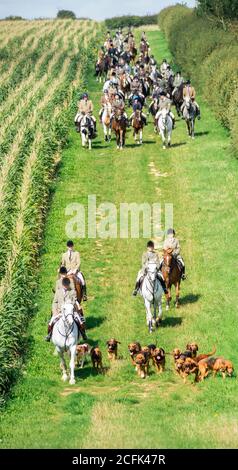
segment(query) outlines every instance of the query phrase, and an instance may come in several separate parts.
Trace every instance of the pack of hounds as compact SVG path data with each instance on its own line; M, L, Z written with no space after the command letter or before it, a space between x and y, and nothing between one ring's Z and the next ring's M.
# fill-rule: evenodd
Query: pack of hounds
M234 368L232 362L222 357L213 357L216 352L215 346L212 352L202 354L198 354L198 345L195 343L188 343L184 352L177 348L170 352L165 352L164 348L158 346L154 344L150 344L147 346L143 346L138 342L133 342L128 345L128 350L132 365L140 378L144 379L149 376L151 365L159 375L165 371L166 363L166 354L173 357L175 371L182 379L185 384L189 376L194 376L194 382L199 382L207 378L210 373L215 377L218 373L222 374L223 379L227 376L231 377L234 372ZM87 356L90 355L93 368L100 372L104 373L103 360L103 354L99 347L91 347L87 343L77 346L77 363L79 367L83 368ZM106 344L108 357L109 361L114 361L118 360L118 346L121 342L112 337Z

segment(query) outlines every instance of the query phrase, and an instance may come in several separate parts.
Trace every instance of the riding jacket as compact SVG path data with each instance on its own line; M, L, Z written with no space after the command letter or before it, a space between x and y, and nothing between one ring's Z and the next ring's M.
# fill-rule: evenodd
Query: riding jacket
M142 258L142 269L144 269L146 268L148 263L150 262L152 263L156 263L156 264L159 270L160 263L159 256L157 252L153 251L147 251L143 253Z
M52 312L53 316L56 316L61 314L61 310L64 303L70 303L73 305L75 304L77 300L76 293L75 289L70 289L72 288L67 289L63 288L62 289L58 289L56 290L52 305Z
M185 87L183 89L183 98L190 98L195 99L196 94L195 91L194 87L185 85Z
M84 101L86 100L82 99L78 104L78 109L80 113L89 114L91 114L93 111L93 104L91 100Z
M163 246L164 250L173 249L172 255L173 254L176 258L176 256L180 255L180 244L178 239L174 237L168 236L165 241Z
M75 271L80 270L80 253L77 251L68 251L62 255L61 266L65 266L68 272L69 271Z

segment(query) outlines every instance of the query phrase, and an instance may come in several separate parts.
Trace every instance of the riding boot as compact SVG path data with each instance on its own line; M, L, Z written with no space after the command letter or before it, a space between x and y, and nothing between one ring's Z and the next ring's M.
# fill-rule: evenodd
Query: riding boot
M83 301L87 301L87 290L86 283L82 286L83 300Z
M138 292L140 288L140 281L137 281L135 287L135 288L132 295L135 296L137 296Z
M197 119L200 120L201 118L200 108L199 110L197 107Z
M186 280L185 267L185 265L183 265L181 270L182 274L181 276L182 280Z
M78 319L75 318L75 322L77 325L79 331L79 335L80 333L85 341L88 339L86 333L85 327L85 323L80 323Z
M48 333L46 337L45 336L45 341L50 342L52 336L53 326L54 325L48 324Z
M172 128L175 129L175 118L172 118Z
M168 292L165 281L164 280L162 275L158 274L158 276L157 276L159 281L160 281L162 287L165 294L168 294Z

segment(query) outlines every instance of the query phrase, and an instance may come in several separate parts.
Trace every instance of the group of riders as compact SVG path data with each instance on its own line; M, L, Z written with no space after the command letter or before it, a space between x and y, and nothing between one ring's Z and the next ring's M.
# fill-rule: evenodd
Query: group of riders
M120 28L113 37L108 30L103 47L99 49L96 65L96 72L97 80L104 80L99 117L101 122L104 109L110 104L110 127L114 118L124 120L127 127L131 127L135 112L139 113L139 118L143 124L147 125L147 117L144 111L145 105L156 121L159 119L161 112L165 109L172 119L173 129L175 125L175 117L171 109L172 104L176 105L177 114L183 116L183 110L187 98L194 104L196 116L200 120L200 108L195 99L196 95L194 88L189 79L185 81L179 69L175 74L165 58L159 65L150 51L150 45L143 31L138 51L134 35L130 28L126 34ZM84 93L78 104L78 111L75 117L76 130L80 132L82 119L87 116L93 137L97 136L96 119L93 113L93 104L89 97L88 93ZM132 108L132 112L129 118L126 112L126 100ZM106 134L104 140L109 140Z
M198 117L200 117L200 109L195 100L195 91L189 80L185 82L179 70L175 75L165 58L159 67L154 57L150 52L150 47L145 33L142 34L139 49L139 57L135 44L135 38L130 28L125 36L120 28L112 38L109 31L104 44L99 51L96 67L96 74L106 76L101 101L100 119L107 103L110 102L112 111L110 118L110 122L119 109L121 118L130 126L135 112L139 110L142 122L147 125L146 115L143 111L143 107L146 103L146 98L152 95L152 101L149 106L149 110L157 119L162 109L166 108L174 123L174 116L171 110L171 105L178 103L178 92L181 92L179 111L183 111L184 99L188 96L195 104ZM52 305L52 316L48 326L48 334L45 339L50 342L54 326L61 316L64 304L71 303L74 308L74 318L83 339L87 339L85 324L85 319L81 302L87 300L87 294L85 277L80 269L81 261L79 252L75 250L73 241L69 240L67 244L67 250L62 256L54 293L54 297ZM142 266L138 273L133 294L136 296L141 287L149 263L155 263L157 267L157 277L160 282L165 294L168 294L162 271L163 259L160 259L153 241L148 241L147 250L142 257ZM82 120L85 115L89 119L93 135L97 134L96 119L93 113L93 104L89 97L88 93L84 93L78 105L78 112L75 118L75 123L79 132ZM163 245L164 250L171 250L174 259L180 271L181 279L186 279L184 261L180 253L180 245L174 231L171 227L167 232L167 237ZM132 114L128 117L125 110L126 97L132 107Z
M52 307L52 316L48 325L48 333L45 340L50 341L52 336L53 328L62 315L62 309L65 304L72 304L74 309L74 320L83 339L87 341L86 328L86 324L81 301L87 301L87 293L85 277L80 269L81 260L79 252L75 250L73 240L67 241L67 251L62 255L60 267L58 271L58 278L55 286ZM155 249L154 242L150 240L147 244L147 251L142 254L142 266L138 273L134 290L132 295L136 296L141 287L143 281L145 277L149 263L155 263L157 268L157 277L162 287L165 294L167 294L167 288L161 270L163 263L163 259L160 259L158 253ZM170 249L180 271L182 279L186 279L185 272L185 265L180 253L180 245L179 241L175 236L175 232L172 228L167 230L167 237L165 240L163 248L166 250Z

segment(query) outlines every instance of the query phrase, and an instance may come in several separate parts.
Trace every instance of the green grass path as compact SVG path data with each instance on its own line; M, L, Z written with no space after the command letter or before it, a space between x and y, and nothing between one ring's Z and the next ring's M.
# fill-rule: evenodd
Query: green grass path
M38 314L33 324L31 333L32 347L22 380L16 386L0 421L0 447L59 448L182 447L237 447L238 438L237 379L211 379L195 386L191 382L185 386L174 373L172 361L168 356L166 371L160 378L152 370L150 377L143 381L137 378L128 358L127 343L138 339L143 345L155 340L169 352L175 346L184 348L188 341L197 341L201 352L209 351L215 343L218 354L228 357L238 366L236 351L237 334L236 278L238 253L236 213L237 209L237 161L230 155L229 138L226 132L215 119L207 106L198 99L202 110L202 120L196 125L197 137L193 142L187 138L184 121L178 121L171 150L163 151L159 137L154 135L152 123L146 127L143 147L135 147L130 135L125 151L117 152L114 140L109 146L104 143L101 130L91 153L82 150L79 136L72 130L68 148L63 152L62 163L46 227L38 299ZM84 239L75 241L82 255L82 268L88 280L89 300L85 309L88 324L90 343L99 345L104 353L104 365L109 366L106 356L105 341L113 336L120 340L120 360L111 366L105 375L94 375L90 363L77 373L77 383L73 388L60 382L59 360L53 356L53 347L43 341L50 312L52 292L60 259L67 237L65 233L65 207L74 202L87 204L88 194L97 194L97 204L107 201L118 205L122 202L172 203L174 207L174 225L180 239L189 277L182 285L180 310L171 309L169 313L164 311L164 325L151 337L147 334L144 309L141 299L132 297L131 293L146 239ZM152 50L158 60L170 55L163 34L156 30L147 32ZM100 97L100 88L91 75L88 86L93 102L98 105Z

